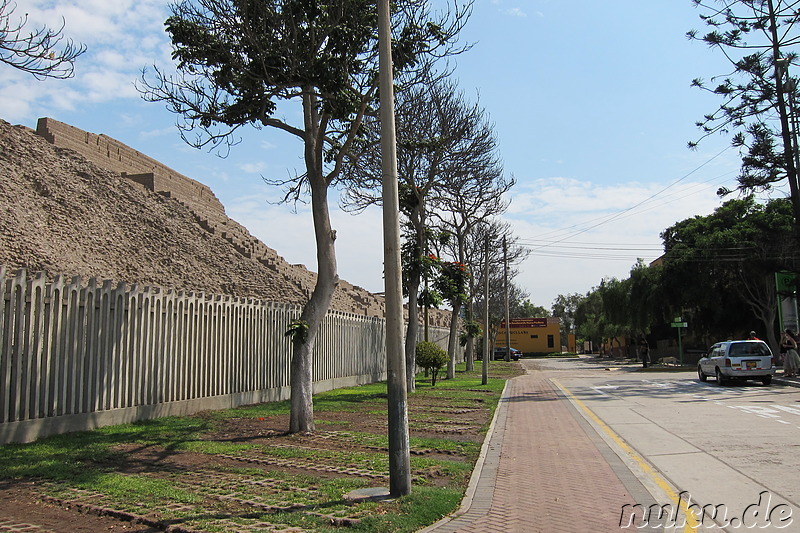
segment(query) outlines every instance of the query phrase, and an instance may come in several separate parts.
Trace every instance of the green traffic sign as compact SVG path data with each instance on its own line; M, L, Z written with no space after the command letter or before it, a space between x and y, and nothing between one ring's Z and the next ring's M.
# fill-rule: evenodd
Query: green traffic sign
M686 328L688 325L688 323L686 322L673 322L672 324L671 322L671 327L682 328Z
M777 292L780 294L792 294L796 292L797 288L797 281L796 274L789 272L776 272L775 275Z

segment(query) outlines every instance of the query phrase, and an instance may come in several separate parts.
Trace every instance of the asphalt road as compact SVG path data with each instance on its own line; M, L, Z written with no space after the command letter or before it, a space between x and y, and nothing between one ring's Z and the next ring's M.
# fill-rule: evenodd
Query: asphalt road
M573 359L524 361L539 368L552 371L552 378L565 396L630 469L660 505L679 501L683 507L690 506L696 518L683 528L664 528L671 531L800 531L800 388L750 382L721 387L712 379L705 383L700 382L694 372L645 372L634 366L619 366Z

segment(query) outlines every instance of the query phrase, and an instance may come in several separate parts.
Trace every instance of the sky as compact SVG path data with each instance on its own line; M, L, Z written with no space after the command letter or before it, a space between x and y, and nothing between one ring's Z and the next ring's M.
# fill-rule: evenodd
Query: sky
M719 106L717 98L689 86L694 77L709 79L730 69L722 55L684 37L688 29L704 29L691 0L475 0L472 16L461 36L473 48L454 59L454 76L468 100L478 102L493 123L505 172L516 179L504 217L521 244L531 250L516 279L533 303L549 309L557 295L585 294L606 278L625 279L639 258L648 263L662 254L661 231L683 219L711 214L723 201L715 194L722 185L734 189L740 156L724 135L707 138L693 151L686 144L700 136L694 123ZM39 117L50 117L94 133L104 133L211 187L229 215L290 262L316 270L315 250L309 205L278 205L282 190L266 185L264 178L283 178L302 172L302 145L296 138L274 129L241 129L240 141L225 157L190 147L179 137L175 116L160 103L145 102L135 86L145 69L172 67L170 44L162 26L169 13L168 2L155 0L17 0L16 17L27 13L29 26L60 26L63 17L66 36L87 45L87 52L76 60L74 79L37 81L30 75L0 64L0 119L34 128ZM376 208L355 216L334 208L332 214L340 278L374 292L383 292L381 212ZM280 108L289 120L300 117L297 105ZM338 191L331 191L330 205L338 205Z

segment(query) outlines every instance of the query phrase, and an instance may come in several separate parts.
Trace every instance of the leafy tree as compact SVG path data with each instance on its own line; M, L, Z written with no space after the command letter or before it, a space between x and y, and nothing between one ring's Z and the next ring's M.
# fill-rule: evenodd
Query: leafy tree
M510 313L513 318L545 318L550 317L550 313L544 307L535 305L528 299L519 302L511 309Z
M407 392L415 391L415 376L417 369L415 358L415 347L419 336L420 318L420 308L425 309L423 318L424 328L424 339L428 339L429 335L428 320L428 312L430 308L439 308L443 303L442 296L427 282L439 276L442 263L439 257L432 253L422 253L428 247L427 242L437 236L429 227L423 226L422 231L418 231L414 224L407 219L403 225L403 242L401 248L401 256L403 283L403 295L408 298L408 305L409 317L406 331L405 350L407 386ZM405 214L407 210L401 206L401 212Z
M604 279L598 287L594 288L578 307L575 320L580 324L578 328L585 335L595 341L607 340L613 350L615 342L618 349L622 349L624 340L626 346L631 346L631 341L646 338L653 324L664 322L664 294L661 288L661 269L649 267L639 260L631 269L629 278L620 280L616 278Z
M716 112L707 115L697 124L705 136L718 132L738 131L732 138L732 145L746 152L743 158L742 171L738 179L740 188L745 191L769 189L772 183L787 179L790 188L795 220L800 223L800 192L792 142L788 96L793 100L797 95L797 83L786 79L789 65L796 62L797 56L794 49L800 42L797 27L800 17L797 0L692 0L694 5L704 11L700 16L710 30L703 34L695 30L688 31L687 36L720 50L733 66L732 72L711 79L711 85L698 78L692 84L718 95L724 100ZM730 192L721 188L721 194Z
M602 345L602 341L606 336L606 329L605 325L607 321L603 306L602 295L598 290L591 290L584 296L576 295L568 295L563 301L561 294L554 304L554 312L564 313L573 324L576 337L590 342L593 347Z
M179 72L173 76L155 67L154 75L143 74L141 89L146 100L164 102L176 116L185 141L194 146L228 149L236 142L234 134L241 126L270 127L295 136L303 142L305 172L285 180L270 181L285 188L284 201L297 200L306 194L310 195L317 252L317 280L314 290L299 319L308 325L305 337L293 335L290 432L310 432L314 430L312 394L312 355L320 323L326 313L338 281L334 242L336 236L329 219L328 190L342 178L342 169L358 160L368 148L361 138L364 119L375 111L378 86L378 48L376 3L365 0L336 0L324 3L301 0L182 0L171 5L172 14L166 22ZM454 6L454 12L432 14L422 0L399 0L393 3L393 61L396 72L410 76L430 61L451 52L470 7ZM293 102L301 107L299 125L275 113L280 102Z
M572 333L577 324L576 319L576 314L581 303L586 297L576 293L572 294L558 295L554 301L551 309L552 316L560 319L561 331L561 335L563 339L567 339L569 334Z
M438 374L442 367L446 365L449 359L447 352L442 349L434 343L428 341L424 341L416 345L416 360L418 365L424 369L430 372L432 379L432 386L435 386Z
M463 328L460 335L460 344L462 347L467 346L468 343L476 338L480 338L483 334L483 329L481 323L475 320L465 320L463 323Z
M663 289L662 278L663 269L657 266L649 266L640 259L631 269L628 280L630 297L629 304L629 320L632 333L636 339L645 339L656 331L660 331L675 315L671 313L667 304L668 296Z
M438 277L435 281L435 287L437 291L451 306L453 310L451 316L448 349L449 360L447 374L448 379L454 379L455 353L458 331L459 316L462 303L467 300L467 293L469 285L470 272L466 264L455 261L442 263L442 267Z
M605 319L600 330L601 336L608 341L613 351L615 341L617 344L617 348L621 350L623 345L622 341L631 337L633 332L631 324L630 311L631 307L630 290L630 285L627 280L620 280L616 278L604 279L597 290L601 300ZM621 351L618 355L625 355Z
M85 45L66 40L63 35L64 20L59 28L53 29L45 26L29 31L25 29L27 22L27 13L14 23L12 17L17 6L10 0L0 0L0 62L31 74L38 79L51 78L66 79L74 76L74 60L86 51Z
M416 370L415 349L419 334L420 308L438 307L440 296L429 289L428 281L434 278L439 267L438 257L433 253L429 240L437 238L436 232L430 227L428 214L431 207L431 198L435 202L440 175L452 172L447 159L442 154L458 135L453 124L441 124L449 118L448 113L438 113L437 109L451 94L449 82L427 75L422 82L398 92L396 101L397 155L401 210L403 217L403 291L408 300L409 317L405 345L407 390L414 391ZM375 151L360 158L359 163L345 170L350 175L349 186L343 199L346 208L358 211L381 202L378 185L382 179L380 153ZM380 127L376 121L367 124L365 137L374 145L379 141ZM425 321L425 339L427 340L427 315Z
M775 322L777 306L774 273L783 270L796 271L800 257L794 244L792 207L788 199L777 199L762 203L756 202L752 196L726 202L711 215L693 217L676 223L662 232L665 252L659 265L647 266L640 260L633 266L627 279L605 279L584 297L577 295L559 296L553 307L553 314L575 325L577 335L595 343L608 339L620 346L616 339L641 339L656 331L674 333L666 326L677 315L690 323L692 337L701 346L706 347L721 339L742 337L752 329L760 330L771 345L775 346Z
M775 326L777 303L774 279L774 272L782 270L796 270L798 258L792 231L794 221L790 202L786 199L775 199L764 204L758 203L751 197L726 202L711 215L684 220L666 229L661 235L665 245L664 268L662 275L664 294L674 293L679 300L672 304L690 312L694 326L701 327L709 335L724 337L742 336L752 329L754 320L760 321L770 344L776 347Z

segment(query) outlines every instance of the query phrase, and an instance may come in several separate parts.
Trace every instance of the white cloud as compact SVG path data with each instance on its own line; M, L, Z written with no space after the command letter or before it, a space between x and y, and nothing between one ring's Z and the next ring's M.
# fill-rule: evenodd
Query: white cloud
M164 128L146 131L142 131L139 135L144 138L154 137L169 136L174 135L176 129L173 125Z
M55 109L72 109L82 101L102 102L141 97L132 83L139 78L141 68L153 63L171 65L169 41L163 29L163 23L168 14L165 4L158 0L118 0L111 2L104 0L73 0L56 2L41 0L18 0L15 15L29 14L25 29L30 31L46 26L57 30L64 23L63 37L87 45L87 51L75 60L75 78L65 81L59 80L59 91L54 91L50 85L36 85L37 81L26 73L16 73L12 67L3 67L0 89L4 95L12 94L15 103L2 106L4 117L25 116L33 102L49 101ZM18 74L24 74L27 91L22 92L12 91L14 80L20 79ZM22 110L15 113L5 109L16 108Z
M20 120L28 115L32 102L40 95L34 84L30 83L31 80L23 79L20 72L14 69L0 65L0 72L5 76L0 84L0 89L2 89L3 96L0 100L0 117L12 122Z
M268 202L274 199L274 189L265 187L261 193L239 197L225 206L229 216L246 227L255 236L268 246L274 249L290 263L303 265L316 272L316 250L310 205L298 204L295 213L290 205L275 205ZM337 232L336 247L338 269L340 278L373 292L383 292L383 265L382 217L380 209L369 209L358 215L351 215L331 206L331 224Z
M519 8L510 8L512 9L501 10L504 14L516 17L524 18L527 17L527 14Z
M102 102L122 98L139 99L140 95L133 83L130 73L109 70L105 71L98 70L84 74L80 80L86 89L85 96L94 101Z
M704 182L681 182L665 190L665 185L654 183L625 183L606 185L566 178L539 179L529 184L517 186L511 207L504 218L511 223L515 235L532 250L532 255L521 267L517 282L530 293L533 303L549 307L558 294L584 293L596 286L606 277L626 278L638 258L649 262L662 254L660 232L677 222L694 216L711 214L722 201L715 195L717 184Z
M240 164L239 167L243 172L251 174L258 174L262 173L267 166L265 162L256 162L252 163L248 163Z

